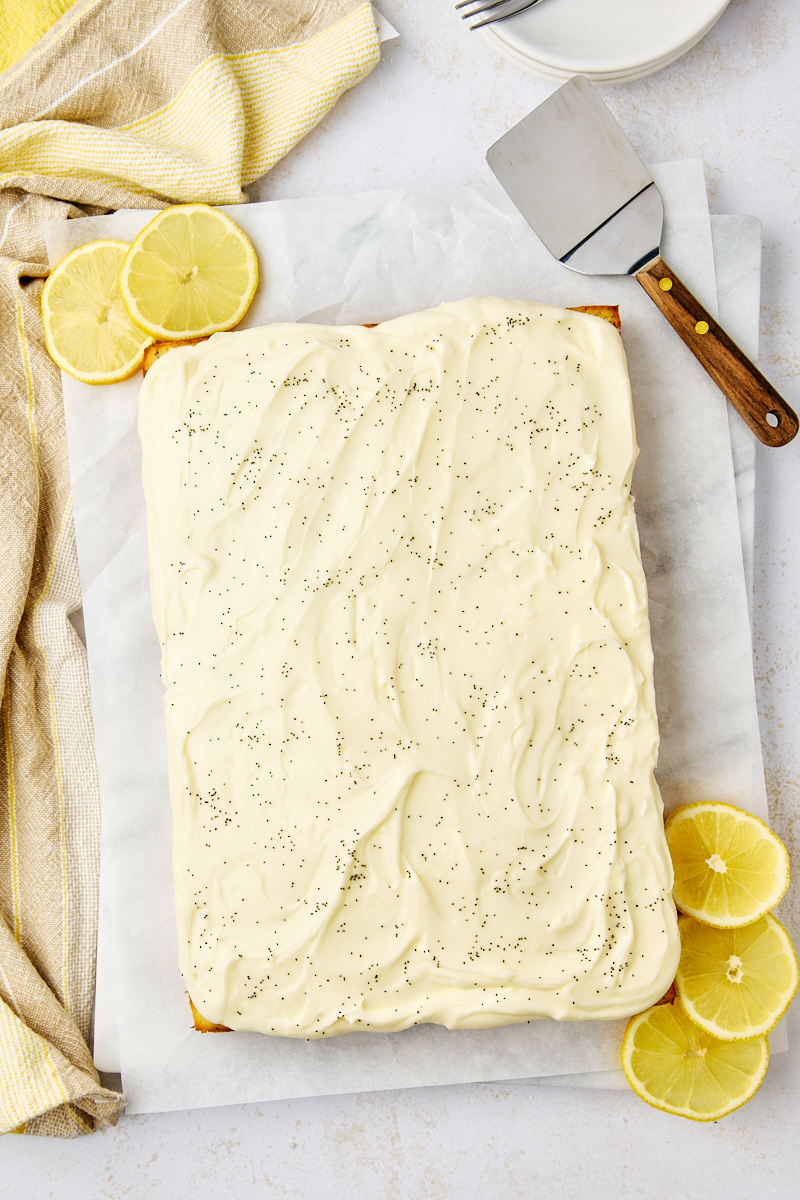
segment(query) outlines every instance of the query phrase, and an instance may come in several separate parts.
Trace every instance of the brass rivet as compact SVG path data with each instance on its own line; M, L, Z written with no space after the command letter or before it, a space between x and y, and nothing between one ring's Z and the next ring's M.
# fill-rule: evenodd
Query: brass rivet
M700 335L704 335L709 332L709 326L707 322L701 320L695 325L695 329L696 333Z
M672 289L673 283L672 279L666 278L662 278L659 282L659 286L662 291L668 291Z

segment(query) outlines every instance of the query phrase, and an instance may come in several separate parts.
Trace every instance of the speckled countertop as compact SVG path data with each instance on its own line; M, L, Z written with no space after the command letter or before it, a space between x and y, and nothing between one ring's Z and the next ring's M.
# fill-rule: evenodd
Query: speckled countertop
M788 1032L795 1049L776 1058L759 1093L748 1106L713 1125L695 1124L652 1111L630 1093L483 1085L345 1096L126 1118L117 1129L73 1142L7 1137L0 1141L0 1194L32 1200L115 1197L277 1197L300 1200L451 1200L539 1198L615 1200L749 1200L797 1194L800 1171L800 1020L796 1004ZM800 79L800 7L795 0L733 0L715 29L685 58L647 79L600 91L646 161L702 157L713 212L758 215L764 228L761 366L795 408L800 408ZM497 57L479 36L466 33L449 0L380 0L379 7L402 35L371 76L343 99L323 123L252 191L253 199L286 198L425 184L490 183L484 150L555 88ZM790 847L795 874L800 876L800 620L800 439L781 451L758 449L754 632L757 687L772 823ZM796 882L779 912L800 945L800 887Z

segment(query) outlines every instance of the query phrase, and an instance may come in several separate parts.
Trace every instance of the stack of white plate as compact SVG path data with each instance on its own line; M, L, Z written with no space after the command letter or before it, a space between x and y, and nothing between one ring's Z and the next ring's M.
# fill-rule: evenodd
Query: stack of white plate
M688 51L707 34L728 6L729 0L543 0L533 8L505 21L486 26L481 31L485 39L501 54L525 69L544 78L561 82L581 73L594 83L620 83L645 77L672 63Z

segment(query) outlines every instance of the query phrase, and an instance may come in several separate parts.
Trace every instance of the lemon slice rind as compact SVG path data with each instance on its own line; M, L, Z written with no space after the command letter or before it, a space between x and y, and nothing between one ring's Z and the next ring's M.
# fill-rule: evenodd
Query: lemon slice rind
M231 329L241 321L251 304L258 282L258 264L255 250L246 235L227 215L208 205L198 203L174 206L159 212L138 235L131 245L120 271L120 293L131 320L140 328L159 340L181 340L206 336Z
M769 1063L768 1038L762 1037L734 1043L716 1039L694 1024L677 1001L672 1004L658 1005L631 1019L624 1033L621 1053L622 1067L629 1085L643 1101L656 1109L699 1122L715 1121L739 1108L750 1100L761 1085Z
M132 323L122 302L117 285L118 272L129 244L113 239L101 239L78 247L63 258L50 273L42 289L41 308L46 347L50 356L62 370L83 383L97 385L121 382L136 373L141 366L145 349L154 340Z
M723 802L703 801L679 807L666 819L665 828L675 876L673 898L680 911L716 928L735 928L755 922L777 905L788 888L790 876L789 856L785 846L763 821L749 813ZM711 864L713 859L717 859L717 869Z
M796 953L786 930L770 913L758 921L736 929L715 929L687 915L680 918L682 952L675 983L676 992L689 1019L706 1032L723 1041L744 1041L769 1034L785 1013L798 989L800 974Z

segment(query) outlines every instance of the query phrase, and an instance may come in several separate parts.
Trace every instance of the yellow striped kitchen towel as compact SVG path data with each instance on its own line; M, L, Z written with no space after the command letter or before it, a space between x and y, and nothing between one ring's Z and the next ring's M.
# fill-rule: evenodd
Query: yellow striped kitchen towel
M45 351L38 298L48 270L43 223L126 207L157 208L172 202L244 203L247 184L267 173L379 60L378 40L371 6L363 0L74 0L15 0L26 21L7 22L0 35L5 61L25 49L0 76L0 629L0 659L4 673L0 741L0 1130L73 1137L116 1122L124 1104L123 1096L101 1086L90 1055L97 909L99 805L84 647L75 630L81 601L72 516L60 375ZM13 11L11 0L0 0L0 16Z
M75 0L25 0L24 4L18 0L0 0L0 29L2 33L0 40L0 72L4 71L18 60L41 39L72 4Z

